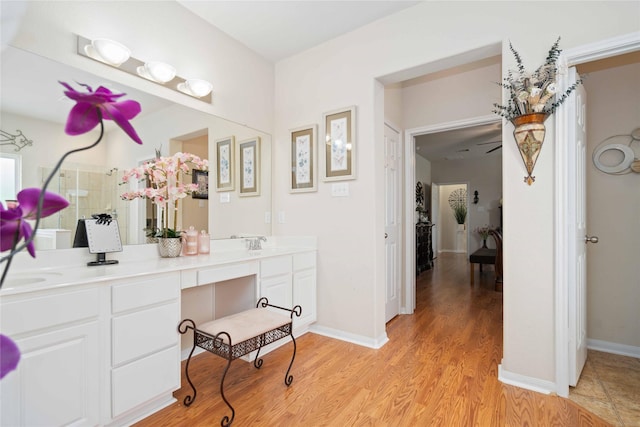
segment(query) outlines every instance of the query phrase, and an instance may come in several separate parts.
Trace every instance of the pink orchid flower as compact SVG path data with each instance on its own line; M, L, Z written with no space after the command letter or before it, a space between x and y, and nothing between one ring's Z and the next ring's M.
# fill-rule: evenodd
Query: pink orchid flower
M7 336L0 334L0 379L10 372L16 369L21 356L18 348L14 341Z
M112 120L128 135L138 144L142 144L141 140L134 129L128 121L132 119L141 111L140 103L133 100L118 101L116 100L126 94L115 94L105 87L101 86L94 92L90 86L85 84L81 84L88 92L78 92L67 83L59 82L67 89L64 93L69 98L76 101L76 105L71 109L65 128L65 132L70 135L78 135L86 133L95 128L101 121L101 119Z

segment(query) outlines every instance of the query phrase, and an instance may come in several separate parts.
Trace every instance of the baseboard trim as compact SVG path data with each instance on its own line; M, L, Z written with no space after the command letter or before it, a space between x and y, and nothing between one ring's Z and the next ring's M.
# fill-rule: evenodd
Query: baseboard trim
M637 358L640 358L640 347L636 346L632 346L623 344L614 343L600 340L592 339L587 339L587 348L589 349L615 354Z
M551 394L556 392L557 388L556 384L554 382L526 376L508 371L503 368L501 364L498 367L498 379L503 383L526 389L545 394Z
M369 348L378 349L385 345L389 341L385 331L381 336L374 339L369 338L364 336L318 325L310 325L310 332L348 342Z

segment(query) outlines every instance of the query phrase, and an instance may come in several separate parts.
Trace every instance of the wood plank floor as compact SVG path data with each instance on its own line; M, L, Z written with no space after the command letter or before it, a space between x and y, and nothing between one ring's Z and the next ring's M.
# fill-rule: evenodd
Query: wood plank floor
M443 254L437 259L435 268L421 274L417 282L417 309L414 315L400 315L387 324L389 341L383 348L375 350L310 333L297 339L298 351L293 368L294 382L288 389L282 381L291 356L292 346L288 344L265 356L262 368L258 370L251 364L238 360L233 362L225 383L225 394L237 411L233 426L533 426L610 426L606 422L567 399L540 394L500 383L497 378L497 368L502 356L502 294L494 291L493 274L489 267L480 275L474 288L469 287L468 264L464 255ZM174 393L179 402L141 421L137 426L218 426L222 416L231 414L219 395L219 383L225 363L220 357L205 353L193 358L191 365L192 378L198 389L197 400L188 408L181 403L191 389L183 377L182 388Z

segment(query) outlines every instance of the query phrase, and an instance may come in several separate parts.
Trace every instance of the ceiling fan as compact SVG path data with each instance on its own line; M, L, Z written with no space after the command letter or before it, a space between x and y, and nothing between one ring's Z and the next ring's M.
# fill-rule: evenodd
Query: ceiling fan
M479 143L475 145L480 145L497 144L497 143L501 145L499 145L493 148L492 148L484 154L488 154L492 152L502 148L502 141L500 140L501 141L496 141L480 143Z

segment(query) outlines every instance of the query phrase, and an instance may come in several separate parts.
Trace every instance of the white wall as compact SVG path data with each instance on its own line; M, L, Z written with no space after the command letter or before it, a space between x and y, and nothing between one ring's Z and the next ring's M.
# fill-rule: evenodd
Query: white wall
M445 123L463 119L485 116L490 113L492 103L499 103L501 98L501 88L494 82L501 81L501 67L500 56L494 56L479 61L413 79L402 84L403 119L407 130L433 124Z
M469 182L468 192L469 204L467 223L469 230L469 252L472 253L482 246L482 238L472 230L485 225L490 225L494 228L500 225L499 201L502 196L502 155L494 154L471 159L432 162L432 180L438 183L461 182ZM473 204L474 190L479 192L479 204ZM487 241L488 247L496 248L491 236Z
M42 186L42 182L38 173L39 167L53 167L63 154L70 150L88 146L95 142L99 134L97 129L86 134L75 136L70 136L64 133L64 125L9 113L3 111L1 117L2 130L9 132L14 132L18 129L22 130L25 136L33 141L33 145L24 148L16 153L13 146L9 145L0 147L1 152L18 154L22 159L22 188ZM107 148L113 135L106 134L100 144L93 149L72 154L67 159L64 165L75 164L81 164L86 166L85 170L89 170L93 165L96 169L102 169L106 172L109 168L105 161Z
M587 273L587 291L588 313L587 336L592 339L631 346L640 347L640 259L640 174L633 173L620 176L608 175L598 170L591 160L592 153L603 140L614 135L629 134L632 130L640 127L640 62L587 74L585 85L587 96L587 213L588 233L599 237L599 243L587 245L588 266ZM628 144L632 139L628 136L609 140L604 144L615 143ZM636 157L640 159L640 140L632 144Z
M276 209L287 212L287 223L274 226L276 234L302 234L312 224L318 235L318 321L322 326L376 342L384 340L384 183L383 144L384 90L376 78L405 70L402 80L422 65L453 58L462 53L495 45L511 38L528 67L535 68L542 63L552 43L561 34L564 49L637 30L638 2L554 2L551 11L541 7L538 2L425 2L279 62L276 66L275 133L275 165L285 171L289 156L288 129L304 123L319 123L323 112L355 104L358 108L358 178L349 183L350 198L332 198L329 184L320 184L317 194L287 195L288 179L285 173L274 176ZM503 164L505 213L504 330L503 371L553 384L555 380L553 240L553 191L554 166L553 149L543 148L536 170L537 181L531 188L523 184L524 168L512 138L512 129L506 125L503 135L505 140ZM515 65L507 46L503 46L503 69ZM547 146L553 146L554 129L551 123L546 142ZM536 266L537 275L529 274L532 265Z

